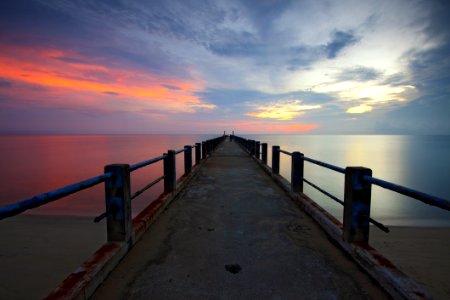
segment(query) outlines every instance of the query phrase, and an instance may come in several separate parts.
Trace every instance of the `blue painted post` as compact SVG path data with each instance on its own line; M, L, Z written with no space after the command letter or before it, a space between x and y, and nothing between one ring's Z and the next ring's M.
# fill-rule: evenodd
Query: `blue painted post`
M192 149L191 145L185 145L184 148L184 164L185 174L187 174L191 173L192 167Z
M255 144L255 155L257 159L260 159L260 141L256 141Z
M107 241L112 242L130 242L132 226L131 219L130 181L130 173L128 164L113 164L111 165L107 165L104 169L105 173L110 173L113 175L105 181L105 196L107 223Z
M343 235L344 241L351 243L352 242L360 242L367 243L369 240L369 223L371 200L371 183L363 180L363 176L372 176L372 170L364 167L347 167L345 170L345 185L344 204Z
M197 166L200 162L201 156L201 145L200 143L196 143L195 146L195 163Z
M168 152L164 159L163 163L164 167L164 192L169 193L174 191L176 187L176 161L175 157L176 155L176 151L174 150L168 150Z
M280 154L279 149L280 151L280 146L272 146L272 170L273 174L279 174L280 160Z
M204 140L202 143L202 152L201 150L202 154L202 159L206 159L207 156L206 143Z
M262 160L263 164L267 165L267 151L268 147L267 143L263 143L261 144L262 148Z
M291 188L292 192L303 192L303 187L304 165L304 156L301 152L296 151L292 153L291 158Z

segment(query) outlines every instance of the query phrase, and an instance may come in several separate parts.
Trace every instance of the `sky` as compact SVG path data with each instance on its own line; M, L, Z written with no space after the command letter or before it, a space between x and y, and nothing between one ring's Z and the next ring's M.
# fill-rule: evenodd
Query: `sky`
M450 1L444 0L334 0L257 1L157 0L16 0L0 2L0 134L83 134L218 133L222 132L284 134L450 134Z

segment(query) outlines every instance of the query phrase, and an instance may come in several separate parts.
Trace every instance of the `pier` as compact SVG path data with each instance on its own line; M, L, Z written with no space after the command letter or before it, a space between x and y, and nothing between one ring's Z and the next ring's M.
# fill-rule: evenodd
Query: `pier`
M222 299L264 299L276 297L283 299L314 298L346 298L356 295L369 295L376 299L388 297L364 275L351 260L329 243L326 236L310 218L300 211L279 186L234 142L223 142L205 163L183 192L178 196L139 242L111 274L94 295L93 299L157 298L168 299Z
M370 223L384 231L389 229L370 217L370 185L376 184L446 210L450 207L448 201L372 177L371 170L362 167L342 168L312 159L298 152L288 152L277 146L272 147L272 167L267 166L267 144L234 136L223 136L177 150L169 150L163 155L133 165L117 164L106 166L104 174L84 181L1 208L0 218L10 217L68 195L101 183L105 184L105 212L94 218L96 222L107 221L107 242L48 295L48 299L71 298L85 299L162 298L169 299L188 298L243 298L322 299L355 297L360 298L431 299L429 292L399 270L396 266L368 244ZM303 183L309 184L326 194L327 192L305 178L302 167L305 161L344 174L346 182L345 199L341 200L329 194L330 198L344 205L344 223L342 224L303 193ZM138 191L130 191L130 173L158 161L164 161L163 174ZM132 200L160 181L164 181L164 193L132 220L131 215ZM292 170L290 181L279 175L279 154L291 156ZM184 174L177 180L175 164L175 155L184 155Z

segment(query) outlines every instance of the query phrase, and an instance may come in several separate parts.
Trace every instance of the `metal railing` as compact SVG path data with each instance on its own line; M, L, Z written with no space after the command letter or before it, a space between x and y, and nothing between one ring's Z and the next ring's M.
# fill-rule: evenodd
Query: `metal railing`
M271 172L275 175L279 175L280 169L280 152L291 157L291 185L290 190L295 193L303 193L303 182L340 204L344 206L343 229L343 237L346 242L363 242L367 243L369 239L369 222L378 228L385 232L389 232L389 229L384 225L370 217L371 193L371 188L372 184L418 200L429 205L450 211L450 201L435 196L393 183L373 177L372 176L372 170L364 167L349 167L343 168L308 157L297 151L291 152L281 149L276 144L272 148L272 163ZM305 161L345 175L344 201L338 198L316 184L304 178L304 163ZM236 136L232 137L245 148L249 154L254 156L259 159L260 144L261 145L262 157L261 162L267 166L267 143L261 143L257 141Z
M92 187L105 182L105 191L106 211L95 218L93 222L98 222L104 218L107 218L108 241L126 241L130 238L131 224L131 201L164 179L164 193L170 193L176 190L177 186L176 167L176 155L184 152L184 175L188 175L192 170L192 149L195 148L195 165L199 164L201 160L207 158L226 136L210 139L194 145L187 145L183 148L178 150L169 150L161 156L156 157L132 165L124 164L113 164L105 166L104 170L104 174L85 180L21 201L0 207L0 220L20 214L27 210L35 208L60 199L67 196ZM163 160L163 175L150 182L142 188L131 194L130 174L134 171L158 162Z

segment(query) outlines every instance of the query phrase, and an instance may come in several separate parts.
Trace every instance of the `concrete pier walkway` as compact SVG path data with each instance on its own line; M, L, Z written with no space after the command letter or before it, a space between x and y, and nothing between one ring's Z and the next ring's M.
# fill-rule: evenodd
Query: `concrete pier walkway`
M185 190L178 196L94 294L92 299L310 299L384 299L389 297L342 252L330 242L320 228L295 205L292 201L252 159L235 143L227 140L218 147L211 157L204 164Z

